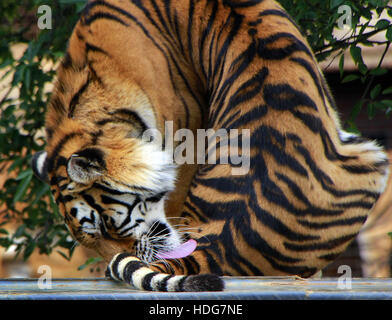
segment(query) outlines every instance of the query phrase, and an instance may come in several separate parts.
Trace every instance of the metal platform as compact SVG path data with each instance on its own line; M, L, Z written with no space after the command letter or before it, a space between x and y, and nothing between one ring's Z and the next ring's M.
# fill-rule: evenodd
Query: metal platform
M350 300L364 299L371 300L392 300L392 279L372 279L354 278L351 282L351 290L348 282L344 288L337 278L313 279L302 279L294 277L243 277L239 278L231 277L224 277L226 290L222 292L172 293L138 291L127 285L101 278L87 279L52 279L51 288L40 289L38 279L0 279L0 300L98 300L102 299L117 300L325 300L329 299Z

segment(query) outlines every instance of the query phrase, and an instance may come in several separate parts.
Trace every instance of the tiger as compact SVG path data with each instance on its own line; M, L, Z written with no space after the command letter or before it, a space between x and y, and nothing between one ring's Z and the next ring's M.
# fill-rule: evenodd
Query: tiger
M161 291L222 291L225 287L224 276L289 276L310 277L337 258L356 236L385 187L388 174L388 161L384 150L375 142L344 130L331 92L307 40L291 16L275 0L94 0L88 2L72 32L65 55L59 67L45 118L46 147L32 157L32 169L38 177L50 184L51 192L70 232L79 243L94 250L108 263L106 275L110 279L127 283L140 290ZM214 153L217 161L187 161L177 164L174 149L167 147L170 136L167 123L171 123L174 133L186 128L197 137L198 130L237 130L237 134L227 139L212 135L205 139L205 156ZM250 166L241 169L236 161L221 161L221 152L228 149L237 137L237 151Z

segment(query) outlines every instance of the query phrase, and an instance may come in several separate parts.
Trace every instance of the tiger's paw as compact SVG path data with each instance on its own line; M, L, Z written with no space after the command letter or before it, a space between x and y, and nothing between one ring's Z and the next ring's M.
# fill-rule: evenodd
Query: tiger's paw
M107 268L105 275L112 280L127 282L139 290L173 292L189 292L212 291L222 291L224 288L223 280L219 276L212 274L203 274L186 276L184 275L174 275L157 272L149 268L147 264L142 261L138 258L128 253L120 253L113 257Z

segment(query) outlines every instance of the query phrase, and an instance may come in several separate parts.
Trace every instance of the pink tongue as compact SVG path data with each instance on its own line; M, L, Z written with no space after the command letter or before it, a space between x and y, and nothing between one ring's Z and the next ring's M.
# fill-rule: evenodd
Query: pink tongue
M185 257L191 254L195 249L197 245L196 241L192 239L191 239L186 242L182 244L178 247L174 249L171 251L158 254L157 257L161 259L176 259Z

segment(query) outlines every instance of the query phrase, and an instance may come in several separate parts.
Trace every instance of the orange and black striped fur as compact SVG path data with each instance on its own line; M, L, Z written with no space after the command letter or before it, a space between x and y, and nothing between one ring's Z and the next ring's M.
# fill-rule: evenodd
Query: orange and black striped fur
M191 290L222 290L220 275L293 275L309 277L335 259L355 237L385 186L387 178L387 158L382 149L375 143L343 131L332 97L305 38L285 11L273 0L107 0L89 2L71 36L65 58L58 70L58 77L46 116L47 150L34 156L34 172L50 183L53 194L71 232L80 243L95 250L109 262L108 274L111 278L129 282L141 289L182 291ZM147 129L156 129L165 137L165 121L173 121L174 132L179 129L227 129L250 129L249 173L232 175L233 163L175 165L171 160L173 155L153 138L149 141L140 138ZM188 238L197 239L197 248L190 256L177 259L157 259L159 253L175 248ZM208 148L222 149L225 144L217 139Z

